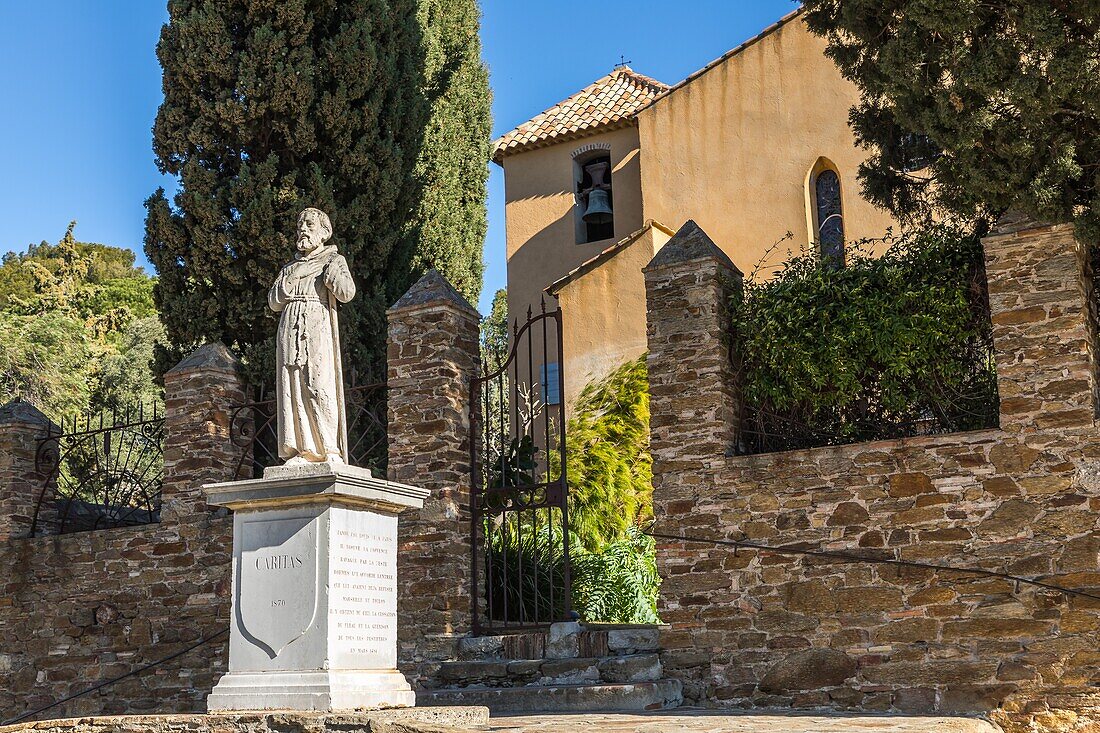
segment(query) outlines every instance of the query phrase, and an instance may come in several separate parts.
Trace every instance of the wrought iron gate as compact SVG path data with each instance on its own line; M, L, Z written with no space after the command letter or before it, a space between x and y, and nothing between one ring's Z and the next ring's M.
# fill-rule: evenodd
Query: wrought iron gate
M498 633L544 627L556 621L569 620L571 609L568 497L565 454L565 415L562 394L562 311L547 312L544 303L537 315L528 310L526 323L514 322L507 354L498 354L484 348L480 368L471 385L471 468L472 617L474 634Z
M42 481L32 517L31 536L40 536L148 524L160 521L163 457L164 418L154 406L150 412L141 407L118 414L99 414L95 421L90 415L50 425L47 435L37 441L36 470Z

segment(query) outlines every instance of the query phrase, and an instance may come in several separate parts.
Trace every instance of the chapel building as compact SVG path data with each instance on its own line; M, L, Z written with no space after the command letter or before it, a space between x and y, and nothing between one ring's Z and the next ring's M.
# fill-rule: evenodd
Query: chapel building
M520 319L546 295L557 299L563 318L562 364L539 363L548 403L571 403L583 387L646 350L644 267L684 222L694 219L744 273L750 273L770 249L772 267L784 259L788 250L815 248L842 261L845 241L882 237L897 222L860 196L857 172L868 153L858 148L847 119L860 94L825 54L825 41L809 31L797 10L672 87L622 66L494 141L493 159L505 173L508 312Z

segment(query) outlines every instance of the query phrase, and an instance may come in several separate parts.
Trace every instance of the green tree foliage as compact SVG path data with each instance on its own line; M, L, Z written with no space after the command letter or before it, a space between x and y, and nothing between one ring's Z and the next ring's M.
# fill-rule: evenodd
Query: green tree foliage
M480 326L480 346L482 363L486 374L493 373L501 369L506 361L509 347L509 339L506 289L499 289L494 295L489 314L482 319ZM511 417L508 402L509 382L507 373L503 373L498 377L500 384L488 383L483 387L484 391L478 398L478 407L482 414L483 426L497 426L496 430L507 429L511 422ZM514 442L510 449L517 452L519 448L518 442ZM498 483L505 480L503 476L499 476L495 479ZM493 461L493 466L498 465L498 461Z
M778 434L805 429L824 444L887 437L901 424L923 423L939 432L988 426L997 411L991 328L985 294L982 249L978 238L941 225L909 232L878 258L858 246L849 249L846 267L839 268L810 254L791 257L771 280L746 282L742 295L734 297L733 318L745 402L758 417L777 418L773 425L751 426Z
M5 404L18 396L53 416L70 415L84 410L88 405L95 384L88 366L93 358L93 342L82 322L61 313L52 312L35 315L21 315L0 309L0 404Z
M0 266L0 309L27 314L59 312L83 319L99 322L106 318L105 327L110 328L112 312L124 310L119 316L145 317L156 315L152 299L153 280L140 268L134 267L135 255L130 251L101 244L80 242L74 238L75 221L70 223L63 238L55 246L44 242L29 247L27 253L6 253Z
M1040 219L1078 222L1080 235L1095 240L1100 234L1100 8L1094 0L1039 2L1031 0L954 0L805 0L808 27L828 40L828 52L845 75L859 86L862 98L850 116L858 141L872 150L860 173L866 197L905 220L926 218L933 211L970 218L997 215L1013 205Z
M166 343L165 328L156 316L132 319L119 333L117 342L102 359L99 367L97 392L93 395L92 408L113 411L120 411L137 404L150 405L160 401L163 389L155 382L152 366L155 356L154 352L156 345Z
M566 462L570 501L570 526L589 550L596 550L624 536L628 529L652 518L652 462L649 450L649 397L645 356L625 363L603 379L589 384L581 392L572 409L566 432Z
M417 275L434 266L472 302L476 302L481 289L483 272L482 253L487 224L485 204L491 129L491 97L487 70L482 61L477 0L417 0L417 19L421 35L422 91L429 115L416 161L415 179L419 187L419 199L415 205L413 220L417 226L411 270Z
M134 265L134 253L102 244L79 242L74 238L74 221L56 246L44 242L28 248L27 252L4 255L0 274L0 403L21 396L55 417L91 409L111 409L160 399L160 389L153 381L150 363L154 345L165 339L151 298L155 280Z
M489 312L482 320L480 327L482 357L488 367L494 370L499 369L507 358L509 343L507 300L507 289L498 289L494 295Z
M485 230L484 205L489 129L489 97L486 73L481 63L475 0L350 0L343 2L240 0L172 0L158 47L165 97L154 126L154 149L161 171L179 176L182 186L171 206L161 190L148 199L145 250L161 276L155 294L176 354L161 356L162 369L183 350L201 341L219 339L243 353L254 381L269 379L274 327L264 296L278 269L292 254L295 217L308 204L328 211L335 229L333 240L347 256L360 291L341 313L346 362L363 374L380 364L385 342L385 311L429 265L439 268L466 297L475 299L481 287L480 249Z

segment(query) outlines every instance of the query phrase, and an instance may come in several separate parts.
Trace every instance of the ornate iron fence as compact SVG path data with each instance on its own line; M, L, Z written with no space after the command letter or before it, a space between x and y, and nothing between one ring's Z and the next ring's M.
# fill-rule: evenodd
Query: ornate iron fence
M31 529L32 537L155 523L160 520L163 461L164 419L155 406L149 412L142 407L109 417L101 413L96 420L89 415L50 427L48 434L37 442L36 469L43 482L35 505Z
M384 475L387 457L386 384L381 382L345 387L349 459L352 464L365 467ZM261 477L265 468L282 463L278 453L275 399L260 388L255 401L235 406L231 414L230 437L233 444L243 449L235 473L238 479Z
M568 494L565 470L565 416L561 389L561 311L546 312L544 303L540 313L513 327L510 350L506 358L484 354L478 374L471 380L471 464L472 474L471 519L472 572L471 585L473 627L475 635L539 628L571 617L571 580Z
M837 409L827 412L801 413L796 409L777 411L764 406L746 404L742 406L738 443L734 448L735 455L746 455L959 432L997 427L999 420L999 404L995 372L990 354L987 364L976 367L967 392L947 394L929 392L924 401L908 414L894 414L865 401L843 410Z

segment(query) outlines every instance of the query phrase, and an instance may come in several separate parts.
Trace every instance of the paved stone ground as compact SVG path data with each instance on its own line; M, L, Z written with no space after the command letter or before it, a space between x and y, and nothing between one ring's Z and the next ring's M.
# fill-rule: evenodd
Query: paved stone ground
M294 712L230 713L207 715L113 716L75 718L29 722L0 728L0 733L288 733L487 733L1000 733L1001 728L982 720L954 717L922 717L857 715L797 714L782 711L746 713L682 708L672 711L645 713L603 713L551 714L489 717L484 707L430 707L345 714L330 714Z
M621 733L998 733L1001 728L983 720L955 717L927 717L856 715L800 714L783 712L746 714L726 711L680 709L668 712L621 714L555 714L506 717L493 716L485 730L495 733Z

